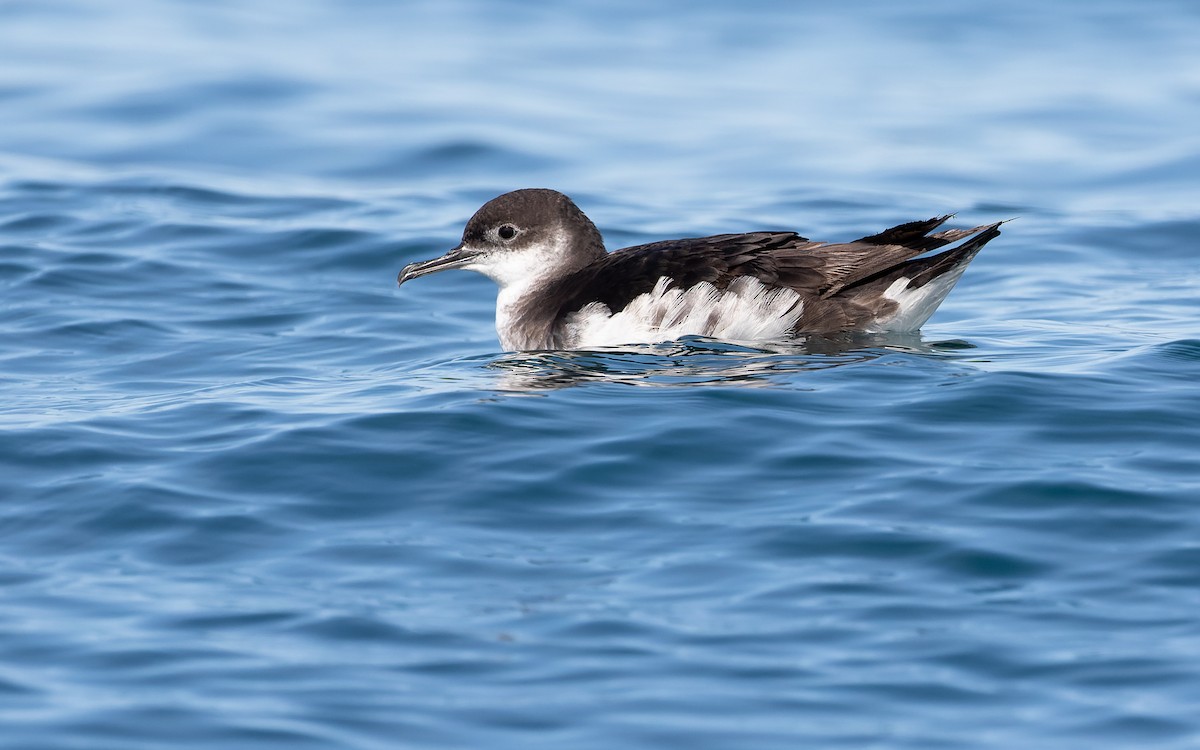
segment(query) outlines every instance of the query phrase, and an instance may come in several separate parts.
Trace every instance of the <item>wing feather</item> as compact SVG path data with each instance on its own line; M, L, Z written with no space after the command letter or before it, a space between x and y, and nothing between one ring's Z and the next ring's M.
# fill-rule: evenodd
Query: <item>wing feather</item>
M769 288L790 288L808 302L800 326L802 330L840 330L858 327L867 316L879 313L848 291L884 275L914 257L978 233L989 227L934 232L950 215L900 225L871 236L847 243L822 243L809 240L793 232L755 232L661 241L621 249L555 283L540 299L557 309L555 322L595 301L615 312L625 308L635 297L652 291L660 278L670 278L672 287L687 289L705 281L722 290L739 277L751 276Z

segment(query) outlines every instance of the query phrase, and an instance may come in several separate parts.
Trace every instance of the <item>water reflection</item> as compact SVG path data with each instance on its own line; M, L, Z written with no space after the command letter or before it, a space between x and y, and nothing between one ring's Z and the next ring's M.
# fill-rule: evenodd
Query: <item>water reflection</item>
M505 391L532 391L562 388L596 382L647 387L683 387L709 385L735 385L753 387L777 385L783 377L799 372L820 370L869 362L891 354L941 355L974 347L968 342L957 340L925 342L919 334L851 334L833 337L811 337L761 346L750 346L695 337L667 343L582 351L522 352L504 354L487 365L502 374L496 388Z

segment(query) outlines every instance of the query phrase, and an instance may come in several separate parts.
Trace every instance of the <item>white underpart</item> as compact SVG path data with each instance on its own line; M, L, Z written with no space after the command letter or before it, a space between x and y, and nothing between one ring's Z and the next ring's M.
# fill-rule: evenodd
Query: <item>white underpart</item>
M909 289L910 278L904 277L898 278L884 291L883 296L898 303L898 309L893 315L885 319L877 320L866 332L910 332L918 330L931 316L953 288L966 269L967 263L962 263L916 289Z
M569 315L565 320L567 339L572 349L670 341L687 335L699 335L730 341L755 341L778 340L789 337L801 315L803 306L798 294L789 289L769 289L752 277L737 278L723 291L706 282L686 289L670 288L671 279L664 277L659 279L652 291L635 297L625 308L615 313L601 303L592 303Z

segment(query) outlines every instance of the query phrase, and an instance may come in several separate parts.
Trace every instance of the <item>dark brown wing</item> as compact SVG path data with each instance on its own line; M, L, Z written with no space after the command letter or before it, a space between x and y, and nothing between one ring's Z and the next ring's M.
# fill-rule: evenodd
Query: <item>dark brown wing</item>
M961 230L946 230L930 234L952 216L944 215L927 220L906 223L850 243L824 245L820 253L826 259L829 285L821 291L821 297L832 297L847 288L883 273L905 260L946 245L981 231L984 227Z
M601 302L614 311L622 310L636 297L652 290L661 277L670 278L673 286L685 289L707 281L721 290L739 276L753 276L769 286L799 286L814 288L820 281L820 274L814 269L805 269L803 262L793 263L782 275L774 259L781 252L792 252L798 260L804 257L802 250L820 246L791 232L754 232L663 241L621 249L560 281L553 292L562 315L569 314L592 302Z
M559 281L543 298L558 310L558 320L590 303L601 302L614 312L625 308L635 297L651 291L662 276L670 279L672 286L686 289L705 281L722 290L738 277L752 276L769 288L785 287L797 291L806 302L800 329L813 332L855 329L880 310L849 292L853 287L879 278L913 257L971 235L983 229L933 231L948 219L949 215L923 221L911 222L849 243L829 244L811 241L792 232L756 232L662 241L622 249Z

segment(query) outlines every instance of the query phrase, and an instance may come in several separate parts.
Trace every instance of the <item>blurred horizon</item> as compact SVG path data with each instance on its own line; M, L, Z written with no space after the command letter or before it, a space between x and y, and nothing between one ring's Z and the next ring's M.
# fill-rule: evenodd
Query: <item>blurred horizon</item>
M1200 157L1200 137L1190 125L1200 113L1200 19L1187 3L1015 3L988 9L985 23L976 16L982 6L930 1L901 9L885 3L858 2L850 10L755 1L730 14L716 2L647 8L579 3L555 9L512 3L295 3L282 14L271 4L129 3L100 12L81 2L60 0L2 8L0 160L14 173L13 157L36 157L122 173L165 169L265 181L299 179L404 190L473 188L497 191L535 184L612 195L642 186L697 201L720 184L712 203L782 181L804 190L887 192L938 174L938 190L951 198L1022 205L1055 194L1094 210L1186 212L1191 205L1176 192ZM1122 29L1100 46L1084 43L1107 25ZM613 21L588 27L587 20L600 13ZM1157 8L1177 10L1169 19L1153 12Z

